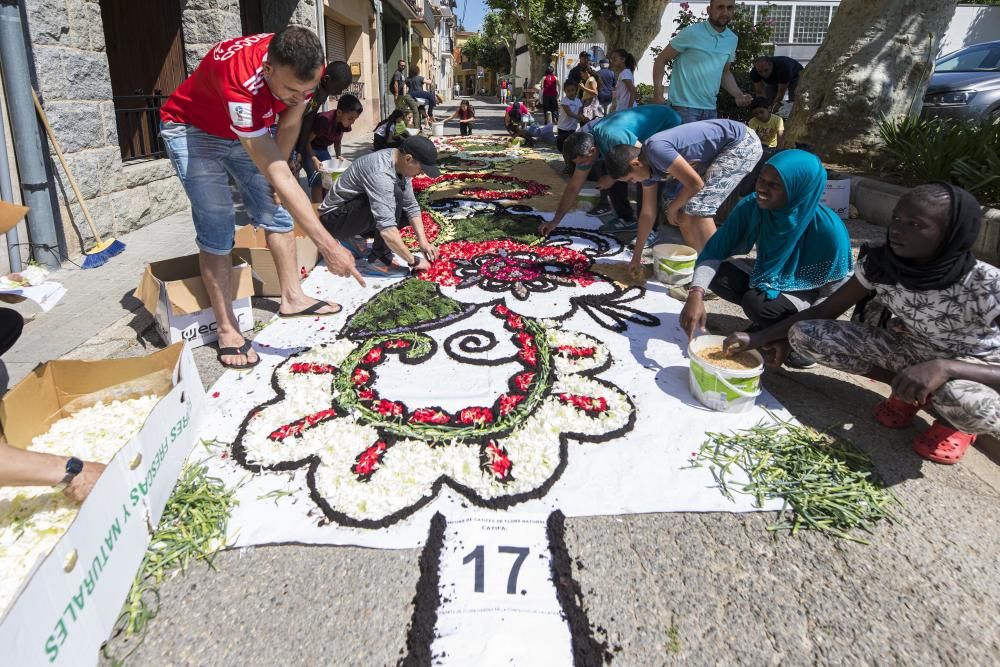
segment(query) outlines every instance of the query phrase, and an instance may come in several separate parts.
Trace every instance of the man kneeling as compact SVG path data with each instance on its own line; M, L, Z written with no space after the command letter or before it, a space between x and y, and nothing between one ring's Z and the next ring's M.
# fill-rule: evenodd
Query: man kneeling
M409 270L426 270L438 254L437 248L427 240L422 223L421 212L412 188L412 177L422 174L435 178L441 175L436 165L437 152L432 142L423 136L412 136L405 139L399 147L373 152L355 160L337 180L319 208L320 219L327 231L352 251L358 260L357 270L368 275L395 277L408 275ZM412 226L423 257L413 255L401 237L399 229L408 224ZM393 264L393 252L407 262L409 269ZM370 237L375 237L369 252L366 239Z

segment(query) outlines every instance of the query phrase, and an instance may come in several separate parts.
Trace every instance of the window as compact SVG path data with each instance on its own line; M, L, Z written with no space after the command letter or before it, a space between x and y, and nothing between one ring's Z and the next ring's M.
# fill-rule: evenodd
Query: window
M1000 47L988 46L974 47L959 51L952 55L937 61L936 72L991 72L1000 71Z
M771 22L773 27L773 39L774 43L790 43L790 34L792 11L793 7L789 5L783 6L770 5L767 20Z
M810 6L796 5L795 17L794 43L803 44L821 44L827 32L830 21L830 8L821 6Z

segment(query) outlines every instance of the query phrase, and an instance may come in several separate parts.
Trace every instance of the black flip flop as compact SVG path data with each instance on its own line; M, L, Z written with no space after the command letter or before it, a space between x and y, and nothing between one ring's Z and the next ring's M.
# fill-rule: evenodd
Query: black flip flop
M222 360L222 356L233 356L242 355L247 356L252 347L251 341L245 340L242 346L236 347L219 347L217 354L217 359L221 365L228 369L241 370L248 370L253 368L260 363L261 359L259 353L257 360L251 363L243 364L237 364L227 363Z
M333 304L321 300L308 307L295 313L285 314L278 311L278 317L284 319L291 319L303 317L318 317L334 315L342 311L342 307L338 304ZM324 307L337 307L333 312L321 313L316 312Z

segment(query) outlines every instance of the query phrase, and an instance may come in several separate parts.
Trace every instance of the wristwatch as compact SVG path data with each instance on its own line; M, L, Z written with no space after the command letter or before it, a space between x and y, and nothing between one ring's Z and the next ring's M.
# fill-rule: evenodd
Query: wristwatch
M84 464L82 460L76 457L70 457L67 461L65 467L65 475L61 481L53 487L59 492L65 490L72 481L83 469Z
M420 257L416 255L412 255L412 261L408 262L407 261L408 267L412 269L417 267L419 265L420 261Z

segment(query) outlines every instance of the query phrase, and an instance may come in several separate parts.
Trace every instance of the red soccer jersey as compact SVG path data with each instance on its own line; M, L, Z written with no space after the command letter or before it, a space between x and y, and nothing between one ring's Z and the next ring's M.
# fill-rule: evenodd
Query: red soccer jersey
M287 106L273 95L264 78L262 66L267 57L267 50L273 34L267 33L234 38L217 43L203 59L196 70L180 85L161 108L161 121L192 125L210 134L227 139L249 138L263 135L276 123L277 117Z

